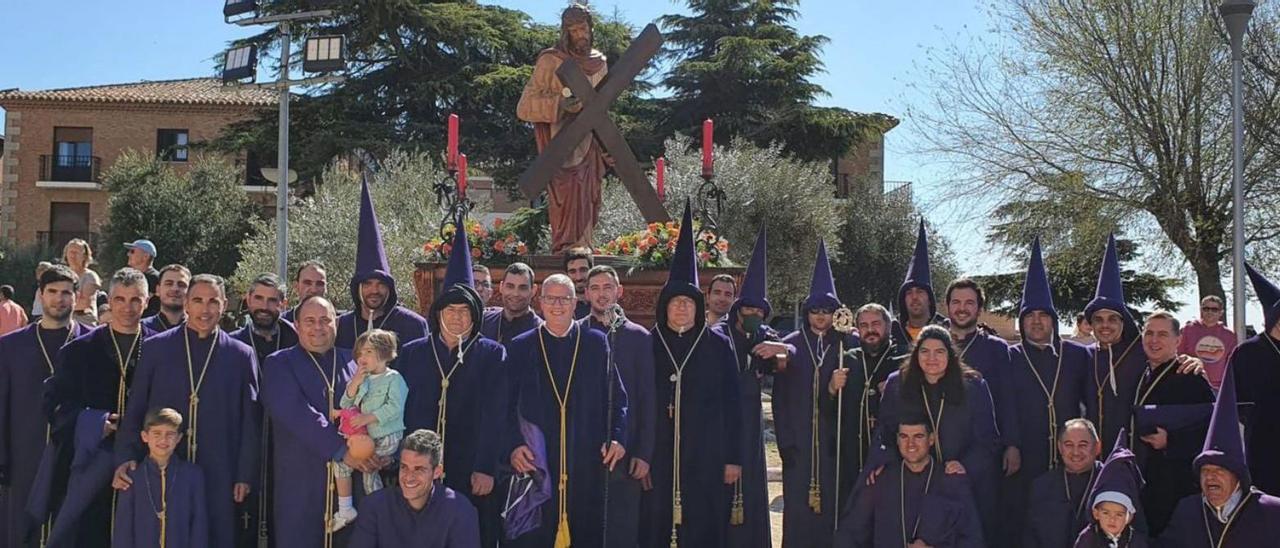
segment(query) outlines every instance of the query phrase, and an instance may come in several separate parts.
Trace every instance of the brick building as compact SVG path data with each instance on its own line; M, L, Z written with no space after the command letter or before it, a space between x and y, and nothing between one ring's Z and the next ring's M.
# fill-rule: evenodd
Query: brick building
M276 92L254 88L225 89L217 78L196 78L37 91L0 91L0 106L6 110L4 130L5 139L0 184L0 241L19 245L42 244L58 250L70 238L81 237L93 242L106 219L108 193L100 186L101 174L126 150L150 151L180 170L191 160L188 145L215 138L227 124L254 116L257 111L277 106ZM274 187L256 187L265 195L274 192ZM260 178L246 176L246 183Z

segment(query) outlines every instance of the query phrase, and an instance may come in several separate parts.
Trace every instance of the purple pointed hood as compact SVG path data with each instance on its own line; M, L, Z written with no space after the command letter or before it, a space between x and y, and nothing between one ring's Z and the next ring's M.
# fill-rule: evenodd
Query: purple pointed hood
M1251 486L1251 477L1247 464L1244 442L1241 432L1233 367L1229 361L1223 377L1223 382L1215 403L1210 424L1202 450L1192 464L1197 473L1201 467L1207 464L1216 465L1231 471L1237 476L1243 491L1247 492Z

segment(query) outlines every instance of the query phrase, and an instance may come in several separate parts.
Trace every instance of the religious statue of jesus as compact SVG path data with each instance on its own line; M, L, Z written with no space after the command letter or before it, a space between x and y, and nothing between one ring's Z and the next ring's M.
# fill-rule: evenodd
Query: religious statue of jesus
M586 5L574 4L563 11L561 18L561 33L559 43L539 54L531 77L524 89L517 107L517 116L522 120L533 123L536 143L540 153L560 130L573 120L583 107L582 101L573 95L555 74L563 62L576 62L594 87L603 80L608 70L606 56L593 48L592 16ZM588 133L552 178L547 191L553 255L573 247L591 247L593 232L599 216L602 180L610 159L592 133Z

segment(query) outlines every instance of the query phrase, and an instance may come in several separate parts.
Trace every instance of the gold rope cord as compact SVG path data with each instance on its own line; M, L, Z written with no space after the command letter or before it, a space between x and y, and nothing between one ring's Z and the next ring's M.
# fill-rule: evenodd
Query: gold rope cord
M673 439L672 522L670 544L670 548L678 548L678 528L683 522L682 510L681 477L680 467L681 457L682 389L682 378L683 370L690 360L707 329L704 325L695 339L683 361L677 362L666 341L661 329L657 331L659 339L662 343L675 371L670 380L674 383L673 394L673 400L670 409L669 419L673 420Z
M921 385L921 394L927 414L932 426L935 437L935 452L937 460L944 463L941 446L942 444L940 427L942 423L943 415L945 408L945 391L942 391L938 413L935 419L929 400L923 385Z
M1109 367L1107 375L1099 381L1097 370L1098 353L1103 349L1099 343L1099 352L1095 352L1091 374L1094 378L1096 389L1096 399L1098 407L1098 422L1096 426L1100 432L1104 432L1104 390L1108 383L1112 384L1113 394L1119 395L1115 385L1116 362L1122 363L1141 338L1135 338L1123 352L1118 360L1114 360L1114 351L1112 346L1107 347Z
M820 458L819 412L819 396L821 367L830 348L823 349L821 335L817 339L818 352L814 351L813 345L809 342L808 333L801 333L810 356L813 367L811 385L811 437L810 476L808 495L808 506L814 514L821 515L821 488L819 480Z
M1059 340L1057 364L1055 370L1052 388L1048 387L1039 373L1035 368L1031 361L1026 347L1024 346L1022 354L1029 369L1041 388L1046 398L1046 405L1048 417L1049 429L1048 443L1049 447L1049 468L1055 468L1058 464L1059 456L1056 446L1058 426L1054 402L1060 378L1064 353L1063 343Z
M572 545L567 512L567 487L569 479L567 467L567 406L571 392L581 340L581 327L575 338L573 355L563 395L560 391L551 368L543 334L544 330L549 332L549 327L538 331L540 347L549 383L559 406L559 454L558 511L559 515L557 531L555 539L555 548L568 548Z
M51 378L54 373L54 366L40 333L41 328L37 326L34 334L48 369ZM39 546L44 547L47 543L51 525L52 517L50 516L41 524ZM74 323L69 323L67 328L69 332L64 340L63 347L71 341L76 330ZM46 423L45 445L49 444L51 437L51 425Z
M140 361L141 349L139 344L143 338L143 332L141 326L127 353L122 355L113 327L109 324L107 328L112 341L117 358L120 376L118 384L116 407L117 416L117 425L122 423L125 409L127 364L133 358L134 350L138 350L138 358ZM118 491L112 490L112 496L111 515L112 519L111 532L114 533L115 513Z
M473 337L471 343L464 346L464 336L459 336L458 352L455 362L448 372L444 371L441 361L433 341L429 341L441 380L440 385L441 394L438 401L437 420L436 426L442 445L440 456L440 462L442 467L444 462L444 442L446 438L447 424L448 391L452 375L462 366L467 348L477 339ZM442 469L441 479L448 472ZM444 336L440 334L442 341Z
M1168 364L1163 371L1160 372L1147 388L1145 392L1141 391L1142 380L1139 381L1139 390L1135 391L1135 398L1133 404L1134 413L1131 414L1128 434L1130 447L1134 446L1136 436L1136 411L1138 407L1144 405L1152 392L1156 387L1171 370L1176 369L1176 365L1172 364ZM1146 373L1144 373L1144 380L1146 377Z
M212 339L210 349L205 359L203 369L198 379L195 377L190 345L190 335L186 333L183 334L188 370L189 387L190 391L188 415L189 422L188 431L187 460L192 463L196 462L198 434L199 391L208 372L211 359L218 342L218 330L216 326L210 335Z
M334 492L336 488L334 476L334 469L335 463L330 459L326 459L326 486L324 520L324 535L323 548L332 548L333 542L333 534L331 530L334 499ZM333 361L330 375L326 376L314 355L309 351L303 350L311 360L317 371L326 382L327 409L325 411L326 417L333 410L336 379L337 357L337 349L333 348Z
M906 525L905 502L905 478L907 471L905 460L900 463L900 520L903 538L903 546L907 546L910 540L907 536ZM935 463L930 462L929 465L929 470L924 489L924 494L927 495L930 487L935 468ZM916 536L921 519L921 515L923 507L918 512L912 528L911 535L912 540ZM922 497L922 505L925 500Z

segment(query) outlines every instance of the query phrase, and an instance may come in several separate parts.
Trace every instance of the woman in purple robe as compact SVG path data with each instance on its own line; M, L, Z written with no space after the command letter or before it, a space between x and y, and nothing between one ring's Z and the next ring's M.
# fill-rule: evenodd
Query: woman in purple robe
M925 326L920 332L910 357L901 370L891 375L887 381L877 426L881 448L872 458L874 463L870 468L889 462L899 417L921 413L932 422L937 441L934 457L948 474L966 474L978 506L986 536L994 538L997 519L995 509L997 481L996 458L1000 440L990 392L980 374L964 365L958 358L948 331L941 326Z

